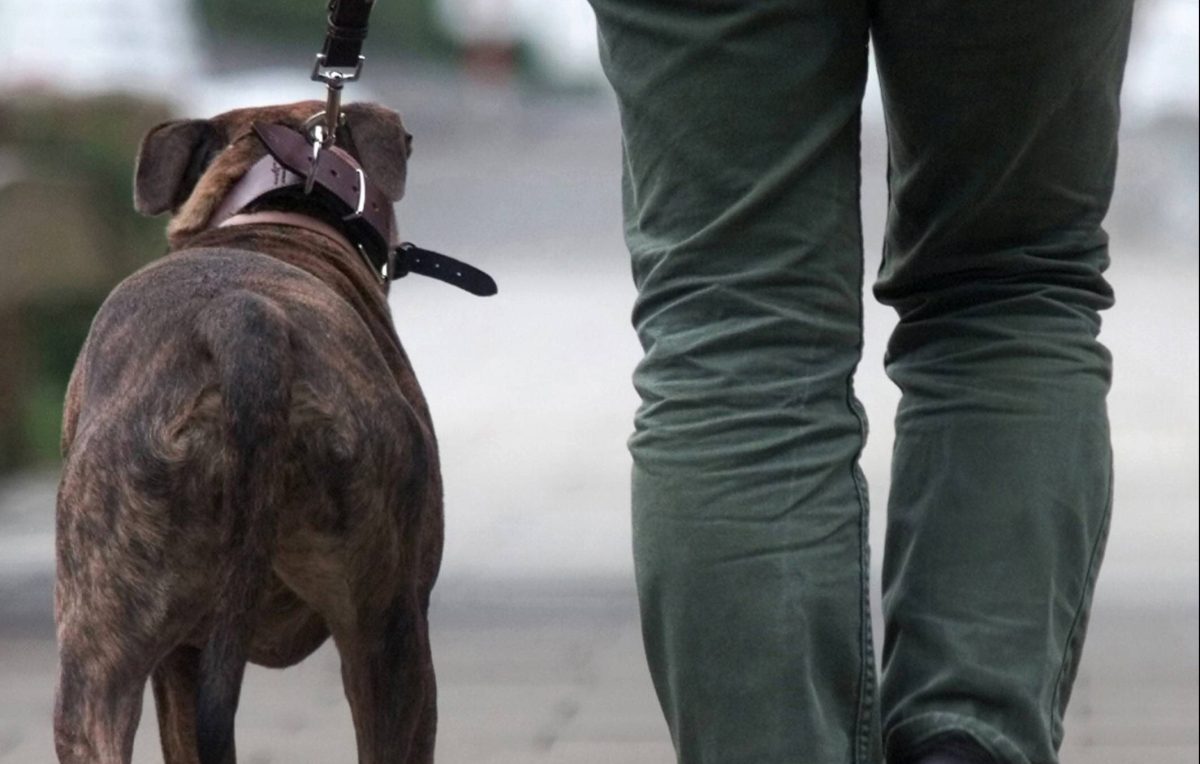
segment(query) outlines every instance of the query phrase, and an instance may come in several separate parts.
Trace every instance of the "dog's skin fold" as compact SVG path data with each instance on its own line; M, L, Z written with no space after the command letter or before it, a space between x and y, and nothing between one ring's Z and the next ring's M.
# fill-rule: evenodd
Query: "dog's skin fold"
M64 421L64 467L58 499L56 612L61 665L55 712L56 749L61 762L129 762L146 679L151 679L167 764L234 763L233 720L246 661L279 668L299 662L332 635L340 653L361 763L433 761L436 697L426 615L442 552L442 494L436 444L424 398L389 318L385 288L364 262L321 234L280 224L205 228L227 190L264 151L250 130L257 120L298 126L321 107L313 103L232 112L212 120L168 123L149 133L138 160L136 203L144 213L171 211L170 253L118 285L97 315L69 384ZM395 114L378 107L349 106L346 145L395 200L402 195L409 139Z

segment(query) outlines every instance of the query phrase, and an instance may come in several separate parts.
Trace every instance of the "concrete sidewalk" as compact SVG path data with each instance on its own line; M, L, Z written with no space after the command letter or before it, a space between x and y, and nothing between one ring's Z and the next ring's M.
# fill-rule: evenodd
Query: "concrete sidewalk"
M440 714L438 761L447 764L670 764L674 758L643 660L631 582L597 581L511 583L450 581L440 589L433 613L435 656L438 670ZM1062 764L1193 764L1197 759L1197 614L1194 609L1099 601L1066 726ZM341 689L337 654L328 646L299 666L283 671L250 668L238 716L238 760L250 764L332 764L354 761L353 730ZM0 612L0 761L24 764L53 761L50 723L55 656L47 614ZM133 761L142 764L161 761L151 698L148 693ZM49 597L48 579L32 587Z

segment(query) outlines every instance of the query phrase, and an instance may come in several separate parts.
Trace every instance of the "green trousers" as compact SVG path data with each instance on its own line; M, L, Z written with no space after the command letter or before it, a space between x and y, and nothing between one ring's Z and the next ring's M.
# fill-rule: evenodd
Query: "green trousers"
M1112 303L1103 219L1110 200L1117 152L1118 98L1130 27L1131 0L595 0L604 67L618 97L623 131L625 226L638 293L633 319L645 352L634 379L642 400L632 438L635 560L648 664L681 762L688 764L907 763L938 747L1003 764L1055 763L1108 524L1113 481L1106 401L1112 361L1097 339L1100 311ZM867 427L851 383L863 346L859 132L869 41L874 47L887 117L890 201L883 261L873 292L900 316L884 362L900 391L882 583L885 620L881 672L874 667L868 600L867 493L857 462Z

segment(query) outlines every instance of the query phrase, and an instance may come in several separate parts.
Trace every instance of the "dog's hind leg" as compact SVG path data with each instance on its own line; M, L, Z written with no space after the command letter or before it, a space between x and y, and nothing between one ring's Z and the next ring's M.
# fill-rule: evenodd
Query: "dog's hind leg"
M163 754L165 764L200 764L197 741L196 720L196 701L199 679L200 650L189 646L181 646L176 648L161 661L152 674L152 682ZM234 762L231 750L227 761Z
M86 458L74 458L65 465L57 515L55 613L59 651L59 669L54 716L55 747L60 762L67 764L116 764L129 761L141 713L144 687L155 664L174 638L171 619L171 585L156 563L162 557L161 534L153 523L132 521L153 516L145 503Z
M349 632L334 629L334 638L341 656L344 688L350 705L356 733L360 764L428 764L433 761L433 736L431 708L433 702L432 664L425 617L414 598L401 597L389 607L362 620Z
M127 764L131 759L135 734L141 714L143 691L149 668L141 665L132 651L121 650L122 645L97 645L98 634L89 630L60 632L60 666L54 713L54 732L56 753L61 764Z
M436 680L431 658L429 658L423 682L425 701L414 737L414 742L409 761L415 764L434 761L434 752L436 739L437 717L437 703Z
M414 745L409 761L416 762L432 762L434 758L437 722L437 697L436 678L428 641L428 614L430 590L426 588L421 599L421 612L425 628L423 630L426 644L423 658L425 703L421 713L414 739Z

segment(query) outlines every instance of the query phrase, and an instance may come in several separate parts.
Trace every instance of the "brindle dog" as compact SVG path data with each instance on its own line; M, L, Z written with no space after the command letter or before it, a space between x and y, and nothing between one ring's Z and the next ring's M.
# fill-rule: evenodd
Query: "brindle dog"
M58 497L56 614L61 664L55 712L56 749L61 762L129 762L147 677L152 679L165 760L171 764L234 762L234 716L246 661L272 667L292 666L333 635L355 726L359 763L430 762L433 758L436 700L426 616L443 544L442 493L436 445L425 400L390 320L385 284L355 252L312 230L269 223L208 228L212 214L234 182L266 152L251 127L257 120L298 127L321 106L313 103L233 111L209 120L168 122L153 129L141 144L134 200L142 213L171 212L169 254L123 281L100 308L74 371L67 394L63 440L65 463ZM358 158L371 179L394 201L402 197L410 140L397 115L379 106L350 105L337 143Z

